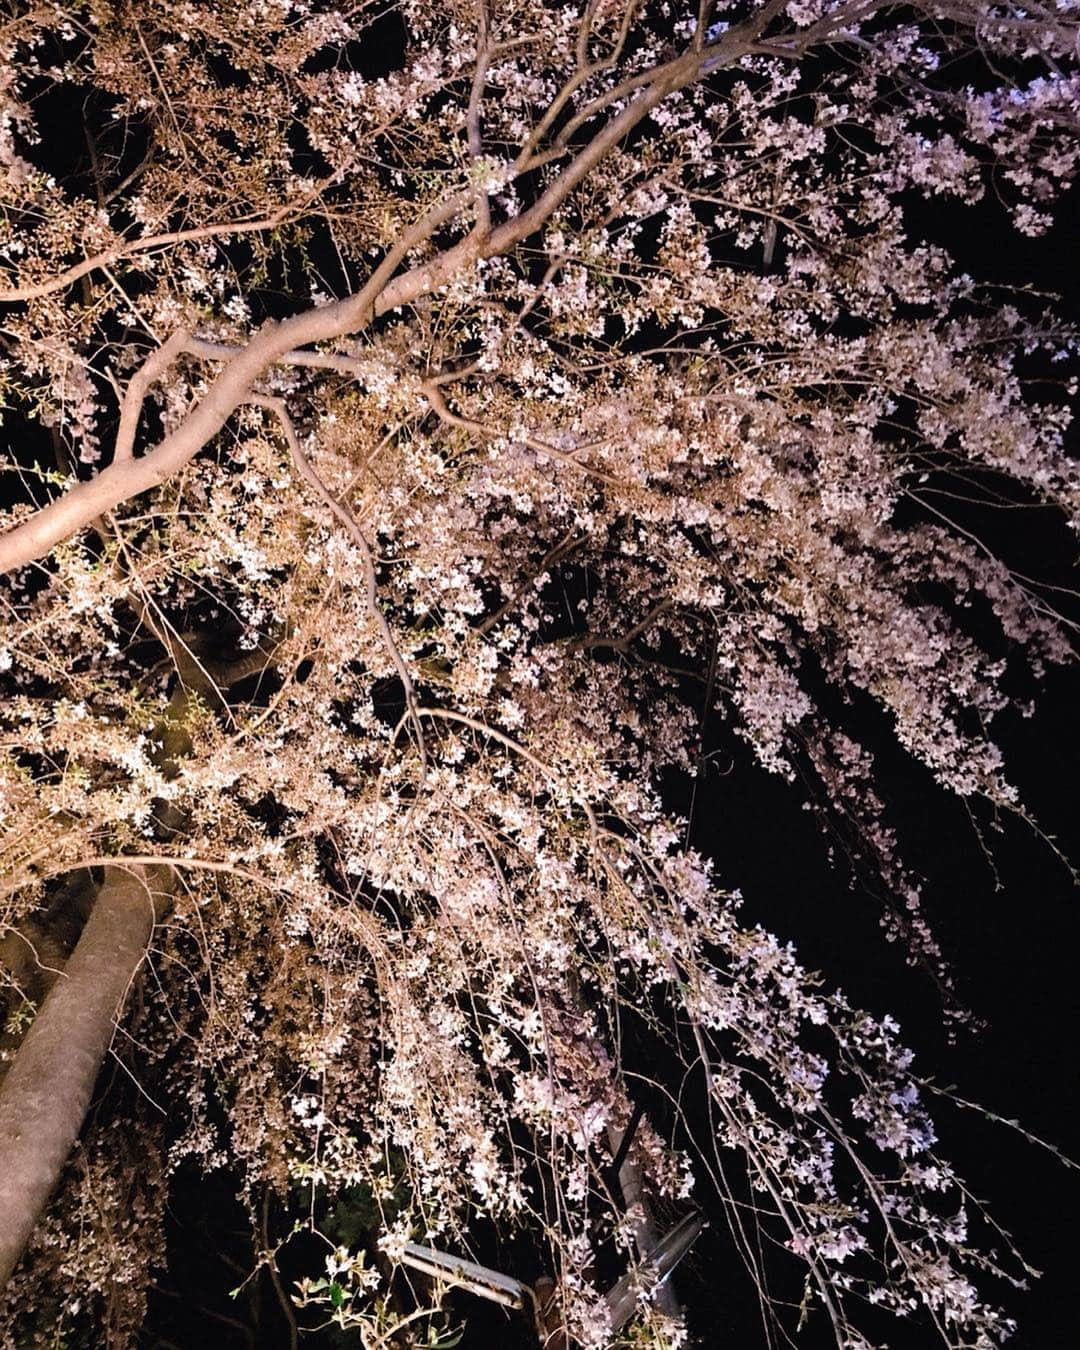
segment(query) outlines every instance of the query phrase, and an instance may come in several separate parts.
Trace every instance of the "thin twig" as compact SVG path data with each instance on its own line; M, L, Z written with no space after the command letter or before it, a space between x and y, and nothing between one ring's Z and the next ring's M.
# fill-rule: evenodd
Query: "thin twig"
M361 555L365 574L368 609L382 636L385 645L404 688L406 704L415 729L421 762L422 778L426 777L428 762L425 740L413 680L385 616L378 603L376 575L373 552L352 512L334 497L303 451L290 415L283 399L264 395L252 395L250 401L273 412L281 423L293 461L302 478L308 483L343 527Z

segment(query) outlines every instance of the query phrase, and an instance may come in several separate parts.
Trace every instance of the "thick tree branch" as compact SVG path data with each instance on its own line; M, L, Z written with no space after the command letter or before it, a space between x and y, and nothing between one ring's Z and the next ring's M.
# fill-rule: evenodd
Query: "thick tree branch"
M111 1042L117 1017L147 949L157 910L168 892L172 875L169 869L110 866L76 948L26 1035L0 1088L0 1289L6 1284L60 1175L85 1118L99 1069Z
M137 427L146 395L152 383L160 378L185 347L189 334L184 330L176 330L161 347L153 351L136 373L131 376L121 403L121 418L115 444L113 462L120 463L130 460L133 456Z
M743 28L725 33L717 44L684 55L658 68L652 81L605 123L528 209L486 234L478 229L432 259L394 275L410 252L431 238L435 231L475 204L483 192L478 186L461 190L430 208L404 233L358 293L342 301L312 309L280 323L268 323L227 365L180 427L141 458L115 462L91 480L81 483L0 537L0 573L9 571L46 556L57 544L124 501L156 487L180 470L218 433L238 406L248 399L257 376L289 351L361 331L374 317L400 308L430 293L479 259L502 253L534 233L623 138L669 95L746 53L784 2L772 0Z

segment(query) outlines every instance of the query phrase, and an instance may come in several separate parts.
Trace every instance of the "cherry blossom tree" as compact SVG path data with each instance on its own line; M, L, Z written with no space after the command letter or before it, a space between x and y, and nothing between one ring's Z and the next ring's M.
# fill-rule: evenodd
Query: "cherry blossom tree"
M643 1256L659 1205L726 1204L733 1239L764 1292L759 1227L806 1275L805 1304L845 1348L868 1347L864 1307L917 1318L947 1346L992 1347L1012 1329L997 1291L1023 1271L944 1158L896 1023L850 1006L722 892L661 798L664 771L696 772L703 710L747 740L764 770L806 786L882 880L884 922L955 1014L949 971L890 832L854 707L875 707L945 790L1023 813L991 733L1014 673L1070 659L1069 630L1042 592L950 519L947 492L1075 510L1076 480L1064 447L1074 334L1037 296L984 287L924 227L936 202L984 202L1037 238L1080 162L1076 5L965 0L894 6L875 0L702 1L399 0L393 5L235 0L11 6L0 30L0 370L10 444L0 561L2 946L8 984L0 1115L0 1266L14 1344L38 1344L44 1317L131 1345L159 1248L161 1195L182 1160L237 1169L244 1195L363 1187L391 1256L408 1239L466 1250L478 1216L534 1238L557 1276L558 1334L583 1347L617 1343L596 1289L603 1251ZM629 1044L654 1056L659 1090L698 1093L696 1115L673 1145L645 1118L622 1148L640 1091ZM331 1257L366 1344L386 1344L375 1269ZM635 1344L682 1344L678 1303L643 1299ZM109 1045L137 1089L91 1095ZM733 1193L732 1168L747 1172L755 1215Z

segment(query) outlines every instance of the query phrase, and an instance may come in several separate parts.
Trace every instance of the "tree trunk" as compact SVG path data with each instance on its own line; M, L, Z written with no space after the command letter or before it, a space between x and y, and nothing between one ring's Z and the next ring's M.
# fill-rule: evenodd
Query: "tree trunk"
M156 902L168 885L166 869L109 866L77 945L25 1037L0 1088L0 1290L22 1254L82 1127L99 1070L112 1039L118 1015L146 951L155 920Z
M655 1221L650 1203L644 1189L641 1165L628 1153L619 1167L618 1180L625 1209L629 1211L639 1258L643 1261L656 1246L662 1234ZM652 1301L661 1312L670 1317L677 1318L683 1315L682 1305L669 1281L665 1281L653 1292ZM613 1157L617 1158L622 1144L622 1132L609 1126L608 1137Z

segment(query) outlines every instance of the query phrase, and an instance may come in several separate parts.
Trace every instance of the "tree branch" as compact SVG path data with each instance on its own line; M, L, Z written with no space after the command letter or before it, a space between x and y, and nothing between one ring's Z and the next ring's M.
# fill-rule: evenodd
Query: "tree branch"
M114 449L113 463L132 460L138 423L144 401L151 384L161 377L186 346L189 336L186 330L176 330L163 345L152 353L129 381L121 403L121 418Z
M358 293L343 300L306 311L280 323L268 323L227 365L182 425L141 458L116 461L91 480L81 483L0 537L0 572L6 572L46 556L53 547L120 503L157 486L180 470L218 433L238 406L248 400L254 381L269 366L292 350L363 330L375 316L395 310L430 293L481 258L503 253L535 232L620 141L669 95L747 53L787 0L771 0L741 28L728 31L714 45L691 51L657 68L650 83L604 124L530 207L489 232L476 228L457 244L395 276L406 256L484 195L479 186L464 188L428 209L397 241Z
M414 727L423 773L427 770L426 744L412 677L378 601L374 560L372 550L352 513L334 497L303 451L283 399L255 395L251 401L272 411L280 420L294 464L302 478L309 484L343 527L362 556L365 578L368 609L379 630L403 686L406 703Z

